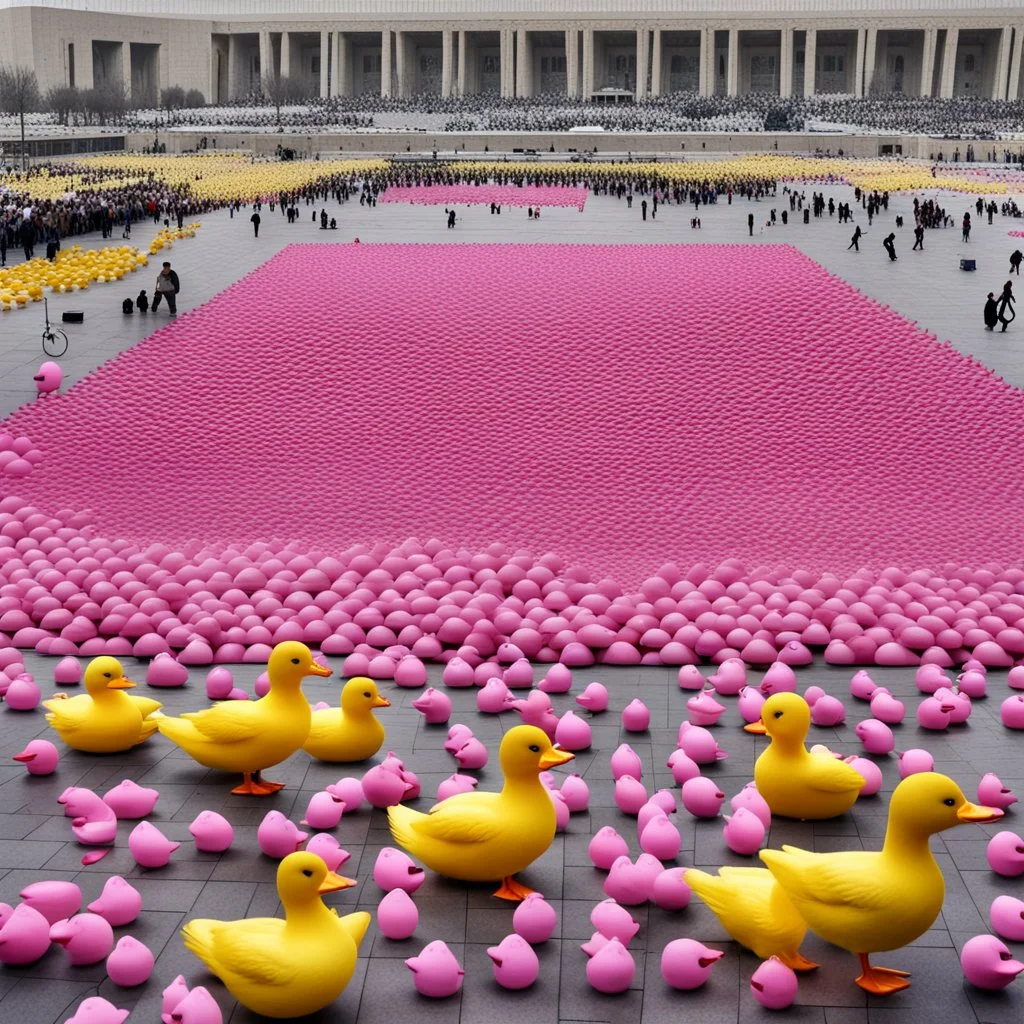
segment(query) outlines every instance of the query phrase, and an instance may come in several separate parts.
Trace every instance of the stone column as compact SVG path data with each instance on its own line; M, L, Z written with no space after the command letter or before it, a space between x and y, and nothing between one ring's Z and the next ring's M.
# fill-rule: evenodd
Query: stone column
M502 98L510 98L514 96L514 45L512 29L503 28L500 32L500 71L501 93Z
M864 64L864 95L869 97L874 80L877 42L877 28L867 28L865 63Z
M583 32L583 100L590 103L594 91L595 81L594 52L594 29L586 28Z
M653 34L651 65L651 84L650 95L655 98L662 94L662 29L654 29Z
M647 94L647 87L648 71L650 64L650 37L649 30L645 27L637 30L636 36L637 66L637 71L635 87L635 100L642 100Z
M567 96L571 98L577 98L580 92L579 43L579 33L577 28L573 27L565 30L566 65L567 73Z
M923 46L920 91L920 97L931 97L937 42L937 28L925 29Z
M728 59L727 90L728 96L737 96L739 92L739 31L734 28L729 30Z
M392 96L392 34L390 29L382 30L381 90L381 97L388 97Z
M805 33L804 64L804 72L803 95L807 97L814 96L816 89L816 29L809 27ZM858 37L858 56L860 51L859 36Z
M237 35L231 34L228 37L228 99L235 99L240 97L239 50Z
M857 29L857 36L855 60L855 70L854 95L859 98L864 95L864 86L865 40L865 31L862 29Z
M339 31L334 33L332 60L332 95L339 97L352 95L352 87L350 79L351 73L351 56L349 50L349 41L346 33Z
M1012 101L1017 99L1019 93L1022 56L1022 50L1024 50L1024 28L1017 26L1012 51L1012 55L1010 63L1007 97Z
M458 60L457 83L457 95L461 97L466 95L467 83L467 32L460 30L458 33Z
M272 50L269 30L260 30L259 38L260 75L262 79L267 76L271 76L275 73L272 64Z
M395 30L395 73L397 88L397 97L402 98L408 97L407 64L407 40L405 31Z
M947 32L943 57L940 96L944 98L952 98L954 89L957 51L958 51L959 28L948 28Z
M1006 99L1006 88L1010 49L1010 39L1012 31L1011 27L1004 27L1000 32L1000 39L997 54L992 99Z
M452 92L454 43L452 31L446 28L442 32L442 61L441 92L442 98L449 98Z
M792 27L784 26L780 33L780 58L779 65L780 71L779 94L781 98L787 98L792 96L794 36L794 31Z
M319 95L322 100L328 97L329 74L329 42L330 32L325 29L320 31L320 60L319 83Z
M704 28L701 32L701 37L699 63L699 91L701 96L710 96L714 94L715 72L715 30L711 28Z
M282 31L281 36L281 44L280 67L279 78L285 78L290 77L291 73L291 47L290 34L286 31Z
M520 98L527 97L532 94L528 34L525 29L521 28L516 31L517 44L516 49L516 80L515 95Z

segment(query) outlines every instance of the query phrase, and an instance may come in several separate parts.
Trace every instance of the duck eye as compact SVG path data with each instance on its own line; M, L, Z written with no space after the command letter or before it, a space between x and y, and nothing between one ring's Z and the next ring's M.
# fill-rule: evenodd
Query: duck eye
M314 872L310 869L304 869L302 872L303 875L307 877L312 877Z
M530 745L529 749L531 752L540 753L540 747L535 744Z
M784 712L782 711L775 711L773 717L776 719L783 717Z
M947 798L942 802L947 806L951 807L955 806L956 802L954 798Z
M299 665L300 663L300 659L298 658L291 659L293 665Z
M366 698L370 698L371 696L370 692L368 691L364 691L363 696Z
M109 679L112 678L112 673L108 672L104 673L104 677Z

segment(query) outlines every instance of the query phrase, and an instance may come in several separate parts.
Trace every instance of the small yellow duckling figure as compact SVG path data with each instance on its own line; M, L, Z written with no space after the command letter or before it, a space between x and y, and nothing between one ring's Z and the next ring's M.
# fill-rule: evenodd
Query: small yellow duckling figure
M125 677L122 665L115 657L101 656L92 660L86 668L83 680L86 693L68 699L62 693L42 703L48 712L46 720L70 748L92 753L112 753L125 751L143 742L157 731L158 720L148 717L162 707L159 701L127 694L124 691L137 685Z
M274 1018L293 1018L315 1013L335 1000L345 989L355 970L359 946L371 921L369 913L359 912L340 917L322 902L321 895L357 884L328 870L322 858L302 850L283 858L277 872L277 889L286 918L254 918L225 922L208 919L192 919L182 930L184 945L215 973L239 1002L255 1013Z
M494 896L520 902L533 891L512 878L548 850L556 832L555 808L538 775L573 759L573 754L555 748L541 728L521 724L510 729L503 737L498 754L505 781L501 792L468 792L449 797L424 814L401 804L388 808L389 825L395 841L437 873L469 882L503 881Z
M811 722L810 707L799 694L783 691L768 698L762 708L761 721L743 727L749 732L770 735L771 743L755 762L754 778L758 792L768 804L773 815L809 820L827 819L843 814L853 805L865 783L864 778L847 764L837 759L825 748L816 748L809 753L804 746Z
M686 870L684 879L715 915L731 937L765 961L774 955L794 971L809 971L819 966L800 954L799 949L807 930L807 925L781 887L769 871L763 868L722 866L717 877L696 869Z
M264 796L280 790L284 784L262 780L260 772L283 761L300 748L305 741L310 728L311 708L301 689L302 679L310 675L324 677L331 676L331 670L315 662L308 647L297 640L277 644L269 657L267 672L270 688L266 696L253 702L233 701L220 703L206 710L174 717L159 717L159 731L205 767L244 774L244 781L232 793Z
M875 852L854 851L817 854L785 845L781 850L762 850L759 855L811 929L828 941L858 956L862 970L856 984L874 995L884 995L909 987L906 972L870 965L869 954L900 948L915 940L932 926L942 907L945 881L930 849L930 836L964 822L988 823L1002 817L1002 810L970 804L954 781L939 773L919 773L902 780L892 795L883 850Z
M373 712L375 708L391 707L391 701L380 695L375 682L367 677L358 676L349 680L341 691L341 707L313 711L309 734L302 748L312 756L326 762L358 762L370 758L384 745L385 731Z

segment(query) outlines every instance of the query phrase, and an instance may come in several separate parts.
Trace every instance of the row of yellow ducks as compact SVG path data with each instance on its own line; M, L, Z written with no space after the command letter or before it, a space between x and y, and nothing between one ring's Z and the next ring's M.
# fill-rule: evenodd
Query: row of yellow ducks
M929 929L938 915L944 898L944 878L931 852L929 837L963 822L994 822L1002 811L969 803L954 781L936 772L910 775L896 789L890 802L886 836L882 851L855 851L818 854L788 846L759 853L767 868L722 867L716 877L692 868L685 873L686 882L698 893L732 937L764 959L774 955L796 971L817 967L798 952L808 927L828 941L858 956L862 970L856 983L872 994L884 995L909 986L905 972L870 965L869 954L902 948ZM755 764L755 785L775 815L818 820L843 814L854 803L865 780L823 747L808 752L803 744L811 722L808 704L796 693L784 693L771 696L763 705L761 721L747 730L770 735L772 743Z

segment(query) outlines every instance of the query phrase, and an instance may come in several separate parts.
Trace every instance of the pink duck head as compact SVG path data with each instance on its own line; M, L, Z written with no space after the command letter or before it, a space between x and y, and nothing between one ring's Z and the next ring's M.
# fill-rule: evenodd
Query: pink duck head
M727 758L728 754L720 748L713 735L706 729L684 720L679 727L677 741L680 749L697 764L707 764Z
M1024 941L1024 901L1009 895L999 895L993 902L990 908L990 919L993 929L1002 937L1011 941L1020 942Z
M479 780L471 776L456 773L443 780L439 785L437 791L437 801L440 802L459 793L471 792L478 784Z
M570 667L564 664L556 663L551 666L545 676L538 684L539 689L549 694L566 693L570 691L572 683L572 671Z
M547 694L539 690L532 690L526 699L512 699L509 706L520 714L522 723L540 728L548 735L549 739L553 739L557 728L558 718L553 710L550 699Z
M11 965L20 965L34 962L44 955L50 947L50 922L37 910L25 902L15 907L0 929L0 963Z
M683 806L694 816L700 818L712 818L717 816L725 799L725 793L720 790L714 781L702 776L698 776L683 783L681 790L681 798Z
M509 688L503 680L491 677L478 692L476 698L478 712L490 714L498 714L506 710L510 707L513 700Z
M855 729L855 733L867 753L875 755L884 755L892 752L895 746L895 741L891 730L886 724L874 719L868 719L858 723Z
M771 822L771 814L769 806L757 789L755 783L749 781L730 801L730 807L735 814L741 809L749 810L757 816L766 829L770 828Z
M769 666L762 680L760 687L761 692L767 697L779 692L795 692L797 688L797 678L795 673L789 665L777 660Z
M299 850L308 837L308 833L302 831L280 811L272 810L265 815L257 830L258 845L263 854L274 859L281 859Z
M419 911L408 892L401 888L393 888L380 901L377 908L377 923L382 934L387 938L398 941L405 940L414 934L419 922Z
M73 1015L64 1024L122 1024L129 1015L130 1010L118 1008L104 998L96 996L85 998L77 1007Z
M381 809L398 804L406 797L412 788L411 784L404 779L402 775L382 764L368 769L361 780L363 796L373 806Z
M727 708L715 699L708 690L703 692L687 700L686 705L690 722L695 725L705 727L715 725Z
M181 844L170 840L155 826L147 821L141 821L130 833L128 843L130 852L140 866L146 868L156 868L166 866L173 852L179 848Z
M643 778L642 760L629 744L623 742L613 753L610 760L610 765L613 777L616 780L624 775L630 775L637 779Z
M798 988L797 976L793 970L781 962L777 957L773 956L761 964L751 977L750 986L751 992L755 1000L764 1007L775 1010L787 1008L795 1001Z
M609 702L609 695L607 689L602 683L594 681L588 684L582 693L576 697L576 703L593 713L600 713L607 709Z
M871 714L878 720L890 725L898 724L903 721L905 714L905 704L892 696L886 688L878 687L872 697L870 703Z
M577 773L571 773L565 779L560 788L560 792L570 813L585 813L589 806L589 787L583 778Z
M189 826L189 831L193 837L196 849L207 852L223 852L230 847L234 837L233 828L228 820L219 813L212 810L204 810L199 813Z
M82 664L76 657L65 657L60 660L54 668L54 682L59 685L74 685L81 682L83 674Z
M607 994L616 994L626 991L632 982L636 972L636 964L628 949L617 938L612 938L586 962L586 976L591 986L598 991Z
M712 949L693 939L683 938L670 941L664 948L661 959L661 971L664 981L672 988L685 991L694 990L704 985L708 979L714 964L724 956L724 951Z
M435 940L427 945L418 955L405 961L406 966L412 971L416 990L422 995L434 998L446 998L458 992L462 986L464 972L455 956L443 941Z
M344 802L341 798L325 790L316 793L311 797L301 824L318 830L331 829L338 825L345 807Z
M143 819L152 812L159 798L159 792L154 789L142 787L129 779L125 779L106 793L101 799L112 809L119 819Z
M161 1019L162 1024L172 1024L171 1013L189 993L187 982L183 975L178 975L170 984L163 989L162 994Z
M533 892L528 895L525 900L519 903L513 915L513 927L516 933L532 945L546 942L552 935L557 925L557 914L541 893Z
M413 702L412 706L423 715L426 724L443 724L449 721L452 711L452 703L450 698L441 691L431 686Z
M689 904L691 897L691 890L684 877L685 868L677 867L669 867L661 872L655 879L651 892L651 898L658 907L664 910L682 910Z
M990 839L987 846L986 855L989 865L996 873L1005 877L1016 877L1024 874L1024 839L1009 830L1005 830L998 833Z
M710 676L708 680L720 695L736 695L746 684L746 666L743 660L739 658L728 658L719 665L717 672ZM701 688L705 685L701 679Z
M411 858L402 851L391 847L386 847L380 851L375 862L373 873L375 883L386 892L399 888L411 894L421 886L425 878L424 870L413 862Z
M1005 787L997 775L991 772L984 775L978 786L978 802L984 805L1005 809L1016 803L1018 799L1009 788Z
M703 690L705 687L705 679L696 665L681 665L678 671L677 680L679 688L685 690Z
M588 846L588 854L595 867L604 870L609 870L618 858L629 854L629 846L625 839L611 826L603 826L591 839Z
M740 715L744 722L749 724L760 721L762 707L766 698L759 689L748 685L740 690L737 705Z
M188 669L177 661L170 653L162 652L157 655L150 664L147 670L146 679L147 684L156 687L179 687L185 685L188 679Z
M337 838L328 833L320 832L311 837L305 846L306 852L312 853L321 858L327 866L329 871L337 872L342 865L350 858L351 854L341 847Z
M640 864L632 862L628 856L620 856L613 864L603 884L603 890L608 897L625 906L635 906L647 902L653 884Z
M927 663L920 666L915 673L915 680L918 690L926 694L931 694L941 687L948 687L950 682L944 670L940 665L933 663Z
M107 957L113 946L113 930L108 921L97 914L83 913L54 923L50 929L50 940L63 948L69 963L76 966L93 964Z
M968 940L962 949L960 960L964 975L968 982L977 987L988 990L1000 990L1009 985L1024 969L1024 964L1016 960L1006 945L999 939L991 935L980 935Z
M651 717L650 711L646 704L639 698L635 698L622 710L621 717L623 728L630 732L646 732L649 728Z
M860 670L853 675L850 684L850 691L852 696L858 699L870 701L877 686L866 670Z
M60 880L49 880L30 884L19 893L25 904L41 914L49 924L74 916L82 906L83 898L79 886L71 882Z
M62 384L63 371L59 364L50 360L42 362L33 378L36 385L37 393L44 394L58 390Z
M29 742L20 753L13 755L13 759L19 763L24 764L29 774L43 776L51 774L55 771L59 761L59 753L57 747L47 740L36 739Z
M912 748L899 754L898 770L901 779L908 777L909 775L934 771L934 758L928 751L921 748Z
M569 709L559 718L555 734L555 741L559 747L567 751L576 752L589 749L592 742L592 732L589 724L577 715L573 710Z
M678 856L681 846L681 837L679 831L664 812L659 810L650 820L642 830L639 838L642 851L651 855L661 861L672 861Z
M630 913L613 898L608 898L596 905L591 911L590 920L599 933L609 939L614 938L627 945L638 932L640 926Z
M828 694L822 693L811 706L811 720L813 724L822 727L833 727L843 723L846 715L846 708L842 701Z
M106 967L108 975L113 982L122 987L132 987L142 984L148 980L152 973L155 961L153 954L147 946L130 935L121 937L107 959Z
M723 837L729 849L742 856L751 856L759 850L765 840L766 828L760 817L749 809L742 807L731 816L725 816L725 825L723 829Z
M916 713L917 724L922 728L934 731L942 731L948 728L951 721L951 715L956 706L950 701L945 701L935 696L931 696L920 701Z
M492 961L495 980L503 989L520 990L528 987L536 981L540 967L539 960L530 943L519 934L514 933L505 937L498 946L488 948L487 953Z
M107 879L100 896L86 907L89 911L102 917L113 927L121 927L134 921L138 916L142 907L142 896L124 877L115 875Z
M186 994L170 1013L171 1024L223 1024L223 1016L218 1003L209 991L204 987L198 986Z
M1011 729L1024 729L1024 693L1017 693L1009 696L1001 703L1000 710L1001 721L1004 726Z
M472 738L473 734L471 728L461 723L457 723L449 728L447 739L443 745L443 749L448 752L454 754L468 739Z
M677 785L681 785L690 778L697 777L700 773L700 766L688 755L681 749L676 749L669 758L665 765L671 769L674 781Z

